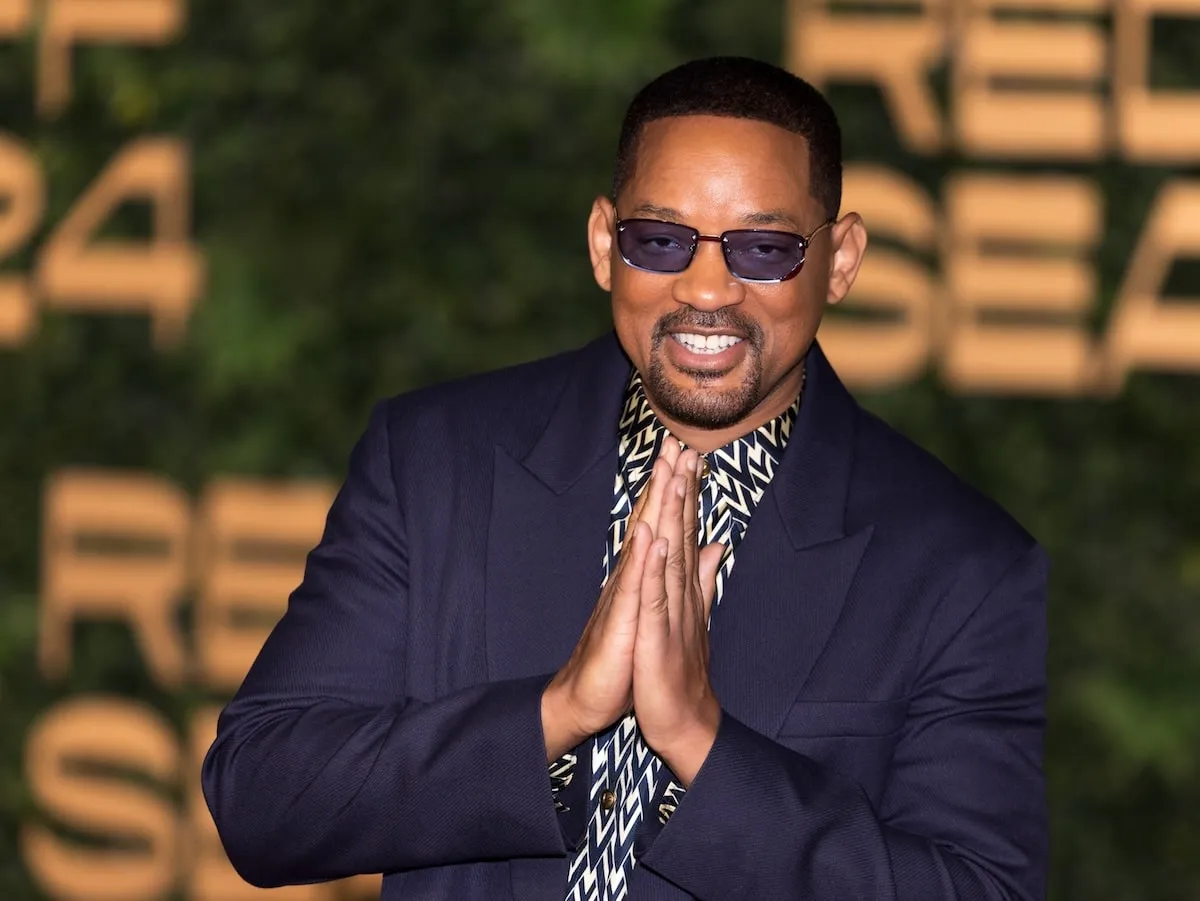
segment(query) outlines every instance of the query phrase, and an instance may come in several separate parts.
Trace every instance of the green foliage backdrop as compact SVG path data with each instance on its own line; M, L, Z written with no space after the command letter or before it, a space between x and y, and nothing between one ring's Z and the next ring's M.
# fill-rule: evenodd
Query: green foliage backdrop
M180 349L156 352L144 319L46 313L29 344L0 350L0 894L15 901L41 898L18 860L17 824L36 813L23 779L24 734L39 712L74 691L108 691L148 700L180 724L199 694L167 695L151 685L125 629L100 624L80 628L73 674L61 685L43 682L35 666L39 512L45 476L64 466L82 464L160 472L195 493L213 474L338 477L372 400L432 381L516 362L580 343L607 327L607 300L591 282L582 238L591 197L605 190L621 112L636 86L679 60L717 52L783 60L781 0L444 1L437 3L195 0L184 39L169 48L97 48L78 51L74 103L60 120L44 123L33 116L34 43L0 46L0 127L33 145L51 184L51 226L121 146L140 134L184 134L194 149L195 235L208 260L210 283ZM1200 380L1138 374L1116 401L1024 400L948 395L933 374L915 385L862 396L865 402L1004 504L1049 547L1053 560L1049 773L1054 832L1052 897L1058 901L1181 901L1200 897ZM1105 186L1108 233L1097 259L1107 305L1156 187L1175 172L1107 163L1088 169ZM937 197L942 174L963 161L915 160L902 151L876 93L835 88L850 159L872 159L909 173ZM1173 30L1159 42L1156 78L1175 84L1198 80L1200 47L1194 31ZM132 232L144 227L144 212L133 209L114 226ZM28 267L28 252L4 266Z

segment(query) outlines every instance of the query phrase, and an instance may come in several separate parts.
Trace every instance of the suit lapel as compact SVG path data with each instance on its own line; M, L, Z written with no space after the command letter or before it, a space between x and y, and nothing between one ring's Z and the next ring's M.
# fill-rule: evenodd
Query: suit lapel
M602 575L602 557L612 498L616 456L615 448L569 489L557 495L499 447L496 452L494 489L487 561L487 647L489 676L493 679L508 679L554 672L567 660L598 597Z
M737 553L736 562L723 599L712 620L710 675L717 696L728 713L760 733L774 738L832 632L872 532L870 525L847 537L799 550L789 545L773 504L755 512L751 527ZM768 525L759 519L770 514L777 521Z
M567 660L598 598L603 573L602 562L613 496L620 408L630 367L613 335L584 347L544 430L527 452L497 446L487 556L485 627L489 678L496 680L553 673Z
M719 608L713 613L711 635L711 679L722 706L738 719L765 735L774 737L831 634L871 536L870 524L848 530L845 515L850 482L857 407L815 343L809 354L805 393L793 435L776 474L753 516L746 535L736 552L735 564Z

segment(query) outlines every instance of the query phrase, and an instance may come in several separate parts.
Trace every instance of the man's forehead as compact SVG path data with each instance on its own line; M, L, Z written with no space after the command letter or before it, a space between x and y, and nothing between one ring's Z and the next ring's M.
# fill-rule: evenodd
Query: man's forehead
M638 141L638 145L668 143L677 143L699 147L734 141L749 151L765 145L774 145L785 153L800 153L806 161L808 154L808 144L803 135L770 122L754 118L706 114L690 114L653 119L642 126Z
M727 227L773 227L801 231L810 195L807 143L802 136L760 120L712 116L682 116L654 120L646 125L640 137L629 176L621 191L621 214L686 222L701 209L712 209L714 199L720 198Z
M710 116L683 116L655 120L647 124L640 135L635 148L631 176L701 178L723 173L749 175L756 179L807 188L809 171L808 146L803 136L760 120Z

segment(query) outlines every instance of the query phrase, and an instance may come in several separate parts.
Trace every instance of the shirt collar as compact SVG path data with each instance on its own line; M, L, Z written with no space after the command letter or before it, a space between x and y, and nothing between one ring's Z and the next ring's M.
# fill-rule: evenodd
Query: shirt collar
M618 460L619 472L630 487L641 483L648 474L669 432L650 406L640 374L635 369L629 379L619 424L619 443ZM764 455L770 457L773 469L782 457L796 421L802 392L794 402L781 414L750 433L704 455L710 471L723 472L735 477L740 475L747 459L760 459Z

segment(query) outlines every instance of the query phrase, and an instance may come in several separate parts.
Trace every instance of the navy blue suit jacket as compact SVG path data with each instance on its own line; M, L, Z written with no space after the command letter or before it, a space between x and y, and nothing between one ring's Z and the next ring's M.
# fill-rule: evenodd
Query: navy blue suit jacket
M384 899L563 901L569 854L584 832L588 759L582 756L574 814L555 814L540 725L540 691L568 657L598 596L615 469L618 416L630 365L611 334L576 352L403 395L376 406L297 592L236 696L224 711L203 771L203 788L230 859L247 881L267 886L384 872ZM962 484L934 459L856 405L815 344L797 426L776 477L755 513L711 628L711 678L724 712L715 746L667 826L647 825L630 888L630 899L867 899L871 901L1030 900L1043 897L1048 848L1042 765L1046 560L1037 544L997 506Z

